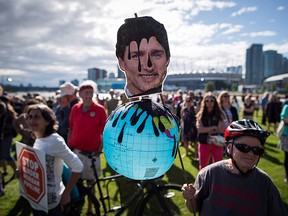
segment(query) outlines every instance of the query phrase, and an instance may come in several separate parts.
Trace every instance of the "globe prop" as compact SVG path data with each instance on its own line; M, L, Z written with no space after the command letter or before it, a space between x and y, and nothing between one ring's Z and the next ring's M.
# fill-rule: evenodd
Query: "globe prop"
M180 134L178 124L171 112L164 107L158 104L153 102L149 99L142 99L142 100L130 102L123 105L116 110L109 117L106 123L103 134L103 142L104 152L107 162L114 171L129 178L137 180L144 180L156 178L166 173L172 165L176 156Z

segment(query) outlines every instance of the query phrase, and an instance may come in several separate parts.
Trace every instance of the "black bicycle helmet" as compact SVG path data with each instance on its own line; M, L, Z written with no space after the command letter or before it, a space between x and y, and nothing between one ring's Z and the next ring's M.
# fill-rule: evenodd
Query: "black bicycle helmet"
M233 140L241 136L251 136L255 137L259 139L261 143L261 145L264 145L265 142L268 137L269 137L270 133L262 128L258 123L248 119L242 119L244 120L240 120L232 122L226 129L224 135L225 140L226 144L229 140Z

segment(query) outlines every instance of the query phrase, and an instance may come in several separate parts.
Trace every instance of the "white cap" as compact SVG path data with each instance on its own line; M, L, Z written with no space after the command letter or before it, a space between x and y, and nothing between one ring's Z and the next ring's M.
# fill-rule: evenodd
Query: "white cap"
M78 88L70 82L66 82L60 86L60 97L62 97L66 95L73 95Z
M88 87L92 87L94 91L94 93L98 93L98 90L97 85L94 81L90 80L86 80L82 82L79 87L79 91L81 91L83 88Z

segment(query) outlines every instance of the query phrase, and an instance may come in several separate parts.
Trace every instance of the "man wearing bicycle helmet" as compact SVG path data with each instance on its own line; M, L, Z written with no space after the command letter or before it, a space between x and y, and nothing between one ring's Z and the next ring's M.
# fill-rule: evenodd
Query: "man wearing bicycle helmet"
M244 119L232 122L226 129L224 134L226 145L226 151L229 158L210 165L201 170L198 174L194 186L191 184L184 184L182 189L187 208L194 213L199 212L199 215L232 215L234 216L251 215L255 216L272 215L278 216L287 214L279 193L276 187L268 175L262 170L257 167L260 158L264 151L264 144L267 138L271 134L261 128L259 124L251 120Z

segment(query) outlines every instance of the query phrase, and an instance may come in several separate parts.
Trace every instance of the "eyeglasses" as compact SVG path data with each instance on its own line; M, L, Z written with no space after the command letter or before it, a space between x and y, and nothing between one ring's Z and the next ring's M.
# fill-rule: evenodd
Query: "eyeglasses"
M207 100L204 101L207 102L211 102L211 103L216 101L212 99L211 100L207 99Z
M256 155L260 156L264 153L264 149L260 147L251 147L245 144L238 143L234 143L235 147L241 152L243 153L247 153L252 150L252 152Z

